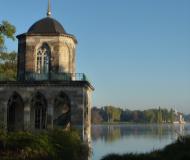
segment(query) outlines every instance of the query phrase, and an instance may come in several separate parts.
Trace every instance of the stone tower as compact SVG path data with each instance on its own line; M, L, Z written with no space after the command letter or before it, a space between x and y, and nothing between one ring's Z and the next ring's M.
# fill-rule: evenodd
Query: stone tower
M69 129L72 126L82 126L81 133L85 142L89 142L91 139L91 108L92 104L91 95L94 89L83 73L76 73L76 49L77 41L74 35L68 34L60 23L51 16L50 4L48 5L47 17L43 18L32 25L26 33L17 36L18 40L18 68L17 79L13 81L5 80L0 80L0 119L5 129L9 131L26 130L39 130L57 128Z
M19 55L18 70L18 80L26 80L33 78L35 79L40 78L44 79L46 77L47 80L51 80L51 74L58 75L58 76L64 73L68 73L75 74L75 50L77 42L76 38L74 36L67 33L59 22L49 16L38 21L31 26L27 33L23 34L17 36L19 42L18 51Z

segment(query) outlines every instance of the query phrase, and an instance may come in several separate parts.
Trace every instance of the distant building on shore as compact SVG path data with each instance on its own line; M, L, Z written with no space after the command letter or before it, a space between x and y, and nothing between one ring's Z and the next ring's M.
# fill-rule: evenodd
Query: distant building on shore
M172 123L177 124L185 124L185 119L184 121L183 113L181 112L175 111L175 113L174 122Z

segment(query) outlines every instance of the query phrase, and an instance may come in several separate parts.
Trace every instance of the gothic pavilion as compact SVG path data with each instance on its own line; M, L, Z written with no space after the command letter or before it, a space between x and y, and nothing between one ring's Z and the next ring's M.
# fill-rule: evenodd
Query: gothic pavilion
M81 133L85 142L91 141L91 108L92 104L91 95L94 89L83 73L76 73L76 68L75 63L76 59L76 49L77 41L74 35L68 34L60 23L51 17L50 2L49 2L47 14L47 17L40 20L35 23L29 28L28 32L17 36L18 40L18 57L17 80L14 81L0 80L0 121L3 128L8 131L30 130L31 131L56 128L61 128L68 129L72 126L83 125Z

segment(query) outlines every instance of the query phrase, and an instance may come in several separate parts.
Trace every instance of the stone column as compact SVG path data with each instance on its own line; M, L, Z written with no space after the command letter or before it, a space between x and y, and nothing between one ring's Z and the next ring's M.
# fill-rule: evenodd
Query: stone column
M0 116L2 116L1 119L2 120L1 123L2 123L1 126L4 131L7 131L7 103L4 99L4 101L2 101L0 105L2 106L0 106L0 110L1 114L0 112L1 115Z
M51 99L48 100L47 114L47 129L53 129L53 111L54 113L53 107L53 103Z
M88 89L85 89L85 95L84 97L85 101L84 105L85 103L84 108L84 127L85 125L84 130L85 128L84 133L84 141L88 146L90 150L90 153L88 157L87 156L87 160L91 160L92 158L92 150L91 135L91 115L92 99L92 90L90 88L86 88Z
M84 94L83 95L84 102L83 111L83 119L84 131L83 131L84 133L83 138L84 142L90 144L91 142L91 104L92 106L91 97L91 91L88 87L88 89L83 89Z
M30 130L31 130L31 128L32 130L30 121L31 117L31 110L29 102L25 102L24 105L24 130L27 130L25 131Z

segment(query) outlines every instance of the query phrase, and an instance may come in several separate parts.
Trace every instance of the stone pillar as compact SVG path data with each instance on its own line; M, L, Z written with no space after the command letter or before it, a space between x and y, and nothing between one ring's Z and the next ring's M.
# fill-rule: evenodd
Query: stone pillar
M92 102L92 90L89 88L87 92L88 104L87 103L88 111L88 127L89 125L88 130L88 137L90 144L91 142L91 116Z
M30 130L31 130L31 128L32 130L30 121L31 117L31 113L30 115L31 111L31 110L29 102L25 102L24 105L24 116L23 114L24 118L24 130L27 130L25 131Z
M54 113L53 106L53 102L50 100L52 99L48 100L47 114L47 129L53 129L53 111Z
M83 103L84 101L83 105L84 103L83 110L83 138L84 142L90 144L91 142L91 108L92 104L91 95L91 91L88 87L88 89L83 89L83 99L84 99Z
M1 119L0 118L1 122L1 128L5 131L7 131L7 102L5 101L1 101L0 108L0 113L1 111L0 115Z

